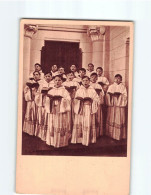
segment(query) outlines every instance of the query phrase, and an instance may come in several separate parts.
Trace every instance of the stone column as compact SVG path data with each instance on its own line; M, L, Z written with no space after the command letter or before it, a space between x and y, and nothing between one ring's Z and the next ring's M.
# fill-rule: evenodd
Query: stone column
M126 49L125 54L126 52L126 55L125 59L126 57L125 62L125 83L128 88L128 86L129 82L128 84L129 80L129 48L130 44L130 40L129 36L126 40L126 47L125 51Z
M87 67L88 63L92 62L92 43L89 41L85 42L80 43L80 47L82 52L82 67L86 69L87 69Z
M44 45L44 40L38 39L32 39L31 44L31 51L30 60L31 70L35 69L34 68L34 64L37 63L41 63L41 50Z
M91 38L92 42L92 62L94 65L95 70L98 66L103 66L104 62L103 64L104 57L103 52L104 36L105 32L105 27L101 26L90 26L88 30L88 34Z
M31 52L30 54L31 50L31 40L34 33L36 33L37 29L37 26L33 25L25 25L24 28L24 36L23 51L23 76L24 74L23 79L23 84L25 87L25 84L29 77L30 71L30 60Z

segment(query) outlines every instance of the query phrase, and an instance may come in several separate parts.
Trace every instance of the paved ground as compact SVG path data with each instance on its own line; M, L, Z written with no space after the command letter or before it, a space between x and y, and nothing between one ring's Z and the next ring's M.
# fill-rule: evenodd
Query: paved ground
M23 133L22 136L23 140L22 141L22 154L25 155L51 155L70 156L112 156L116 157L117 156L122 157L127 156L127 140L125 140L117 141L105 136L98 138L97 143L93 144L90 144L88 147L81 144L69 144L69 146L61 148L55 148L51 146L46 145L46 143L39 138L34 136L31 136L25 133Z

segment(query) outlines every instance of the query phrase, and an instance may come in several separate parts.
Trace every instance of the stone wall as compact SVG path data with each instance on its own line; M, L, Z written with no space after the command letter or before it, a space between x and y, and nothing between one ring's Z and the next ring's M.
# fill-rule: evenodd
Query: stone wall
M116 74L121 74L123 78L123 84L124 82L127 87L128 85L128 80L129 62L129 33L130 31L129 27L117 27L113 26L115 27L110 27L110 38L109 43L110 41L109 51L110 61L108 71L109 80L112 82L113 82L115 73Z
M124 83L128 86L128 81L129 59L129 27L121 26L105 26L105 35L97 36L99 32L95 29L89 29L89 33L87 33L87 27L81 26L74 31L75 26L70 26L73 30L68 32L68 28L62 28L62 30L54 30L55 27L47 29L39 28L37 31L36 27L32 27L26 26L25 30L24 43L24 56L23 60L24 72L24 82L23 80L24 85L28 78L29 73L34 70L34 63L41 63L41 50L44 45L45 40L65 41L74 42L79 42L82 53L82 67L87 68L87 64L91 62L95 65L95 69L100 65L104 70L104 74L109 80L111 84L114 80L114 75L118 73L122 75Z

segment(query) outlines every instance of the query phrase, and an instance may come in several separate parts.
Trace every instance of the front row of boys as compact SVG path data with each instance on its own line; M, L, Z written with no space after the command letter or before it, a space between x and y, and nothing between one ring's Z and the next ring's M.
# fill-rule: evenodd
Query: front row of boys
M61 74L57 74L52 77L52 72L45 73L44 80L40 79L42 74L36 69L33 73L33 79L26 83L26 86L24 90L25 101L27 102L26 112L23 127L23 131L31 135L34 135L39 137L49 145L56 147L62 147L67 146L70 142L74 144L81 143L87 147L90 143L96 143L97 138L103 134L102 106L105 100L107 107L106 130L106 135L116 140L126 139L126 131L125 108L127 104L127 92L126 88L122 83L122 76L119 74L115 75L114 82L111 86L110 84L105 94L101 85L98 81L108 82L105 77L99 79L99 75L92 70L90 76L85 75L86 71L83 67L79 71L79 76L75 77L74 71L70 71L64 76ZM97 72L102 71L102 67L97 68ZM66 82L64 80L65 76L67 76Z

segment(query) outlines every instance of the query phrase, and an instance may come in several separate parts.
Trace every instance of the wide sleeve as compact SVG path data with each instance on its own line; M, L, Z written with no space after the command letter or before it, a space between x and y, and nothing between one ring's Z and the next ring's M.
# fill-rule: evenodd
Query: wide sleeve
M80 97L80 95L81 97L80 92L82 90L78 89L75 94L74 105L74 113L77 114L78 114L80 106L80 100L76 99L76 97Z
M113 106L114 104L113 97L112 93L113 93L112 87L110 85L105 96L105 101L107 106Z
M42 86L41 84L35 94L35 102L37 106L42 106L43 96L41 92Z
M60 113L63 113L71 110L71 98L67 90L65 89L63 90L62 91L62 97L63 97L61 101L60 108Z
M104 91L101 85L100 86L98 83L97 88L102 90L101 91L99 94L100 104L104 104Z
M92 107L91 114L93 114L97 112L98 108L98 107L100 104L100 99L98 95L94 89L92 89L92 97L91 97L93 101L92 103Z
M31 101L31 91L29 87L27 86L25 86L24 91L25 102L26 101Z
M109 85L109 82L107 78L105 76L104 81L105 86L106 85Z
M76 89L77 91L80 87L79 83L77 81L76 83Z
M47 95L45 98L45 102L44 106L46 113L50 113L50 99ZM48 91L48 95L53 95L53 89L52 89Z
M125 86L123 86L122 92L118 99L117 100L117 105L116 106L122 107L126 107L127 103L127 91Z

